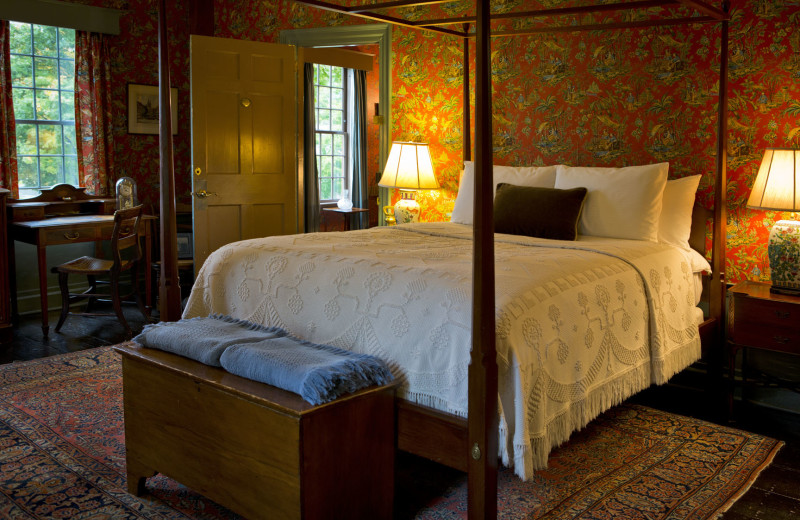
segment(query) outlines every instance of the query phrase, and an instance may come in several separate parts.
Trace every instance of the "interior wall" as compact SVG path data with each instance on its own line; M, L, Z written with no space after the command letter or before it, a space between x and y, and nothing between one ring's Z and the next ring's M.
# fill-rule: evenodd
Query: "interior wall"
M610 166L668 160L671 164L671 178L702 172L701 201L710 206L715 155L718 29L707 24L690 27L627 30L496 39L493 48L494 150L496 163L513 165L562 163ZM728 280L768 279L766 240L773 221L790 216L744 208L764 147L800 147L800 2L780 0L733 0L731 27L730 106ZM457 191L461 163L462 49L460 39L397 27L393 32L391 140L422 140L429 141L442 190L421 193L422 220L448 220ZM158 137L127 134L126 83L157 84L157 2L153 0L84 0L79 2L125 10L120 35L112 39L116 176L129 175L138 181L141 200L158 207ZM364 22L329 12L302 6L287 0L214 0L215 36L275 42L281 29L337 26ZM175 144L176 191L180 202L189 202L190 183L188 13L189 0L168 1L172 84L179 88L179 126ZM421 16L428 7L417 7L411 16Z

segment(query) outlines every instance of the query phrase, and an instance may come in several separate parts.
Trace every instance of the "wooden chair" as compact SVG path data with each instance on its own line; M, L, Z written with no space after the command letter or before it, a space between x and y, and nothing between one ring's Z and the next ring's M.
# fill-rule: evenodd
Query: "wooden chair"
M111 239L111 259L106 259L84 256L54 267L51 272L58 273L62 300L61 316L54 331L59 332L68 314L96 316L115 314L124 327L128 336L132 337L132 331L122 312L122 301L133 295L142 314L148 319L144 303L139 291L138 276L139 265L143 257L141 242L139 237L140 223L144 207L140 205L129 209L119 210L114 213L114 226ZM69 293L68 278L69 274L83 275L87 277L90 286L88 290L82 293ZM111 299L114 314L90 312L93 299ZM120 275L127 271L131 272L132 285L131 293L120 295ZM89 298L86 312L69 312L70 304ZM108 276L109 293L97 293L98 276Z

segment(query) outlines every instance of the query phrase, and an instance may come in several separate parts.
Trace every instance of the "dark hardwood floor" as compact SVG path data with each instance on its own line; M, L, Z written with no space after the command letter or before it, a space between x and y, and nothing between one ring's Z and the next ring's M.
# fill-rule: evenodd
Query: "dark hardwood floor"
M699 383L703 373L692 374L691 370L673 379L674 383L652 388L635 396L632 401L675 413L694 417L766 435L785 441L786 445L781 449L772 465L765 470L747 493L722 516L722 520L784 520L800 518L800 411L792 412L773 408L767 403L738 402L733 420L728 420L720 404L707 398ZM125 339L124 330L114 317L93 318L70 316L59 334L51 331L48 340L42 338L39 314L22 317L19 326L15 328L12 342L0 347L0 363L21 361L119 343ZM458 477L457 471L401 453L398 457L398 496L412 498L396 505L397 518L410 518L418 507L445 490L449 482ZM135 307L125 307L125 312L135 335L146 323ZM58 313L51 313L50 318L51 325L57 323Z

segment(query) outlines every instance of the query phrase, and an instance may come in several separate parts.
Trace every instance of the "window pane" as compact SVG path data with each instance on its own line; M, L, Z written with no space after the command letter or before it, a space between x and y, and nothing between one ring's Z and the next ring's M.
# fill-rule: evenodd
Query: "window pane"
M63 121L75 121L74 93L70 92L61 92L60 96L61 102L61 116Z
M331 102L331 107L339 110L343 110L344 106L343 95L343 89L331 89L331 93L332 97Z
M345 149L345 136L341 134L334 135L333 144L333 153L337 155L344 155Z
M60 88L63 90L74 91L74 62L66 60L59 60Z
M38 88L58 88L58 60L50 58L40 58L34 58L35 74L35 86Z
M332 192L331 179L326 179L320 178L320 200L333 200Z
M318 110L317 126L317 130L331 130L330 114L330 110Z
M330 93L331 89L326 87L320 87L318 90L318 96L316 102L316 106L320 108L330 108L330 101L331 95Z
M63 157L40 157L40 168L41 186L53 186L60 183L63 178Z
M34 113L34 101L33 90L17 88L13 88L13 100L15 119L31 120L35 118Z
M39 187L38 178L38 161L36 157L29 157L18 157L18 180L20 188L27 187Z
M340 178L335 178L333 182L332 198L338 199L341 198L343 190L343 180Z
M332 67L332 77L331 84L337 86L342 86L344 82L344 77L343 75L344 69L340 67Z
M64 154L77 154L76 141L76 131L74 126L67 125L63 126L64 146Z
M12 75L12 86L33 87L33 58L29 57L12 55L10 59Z
M344 158L340 156L335 156L333 159L333 173L335 176L344 177L345 172L344 171Z
M322 134L321 137L321 148L320 155L332 155L332 136L329 134Z
M17 150L18 155L35 155L37 152L36 125L30 124L19 124L16 126Z
M62 140L61 125L39 125L39 154L62 154Z
M26 23L10 22L10 53L28 54L32 54L32 44L31 40L32 36L31 28L31 24Z
M58 90L36 90L36 119L39 120L56 121L60 120L60 98Z
M330 66L318 65L319 75L319 79L317 83L324 86L330 86L331 82L330 81Z
M330 157L324 155L319 157L320 161L319 168L319 172L320 178L331 177L332 171L332 162Z
M331 111L331 120L330 124L332 130L339 131L344 131L343 112L339 111Z
M64 156L64 182L75 186L79 186L78 164L76 156Z
M73 59L75 58L75 30L66 28L58 28L59 38L59 57Z
M33 42L34 54L38 56L58 56L57 37L57 28L55 27L39 25L33 25Z

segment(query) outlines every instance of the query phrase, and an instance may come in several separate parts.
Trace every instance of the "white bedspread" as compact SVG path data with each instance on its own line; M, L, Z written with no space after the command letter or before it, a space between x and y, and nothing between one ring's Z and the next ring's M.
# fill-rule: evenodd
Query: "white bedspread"
M680 250L652 242L585 238L573 243L497 234L496 239L496 292L500 422L500 456L524 480L537 468L546 467L548 452L606 409L652 384L660 384L700 357L700 349L692 273ZM375 355L387 361L401 384L400 397L461 416L467 415L467 374L471 344L472 227L448 223L427 223L340 233L321 233L248 240L224 246L209 257L198 275L184 314L186 318L219 313L265 325L282 327L303 339Z

